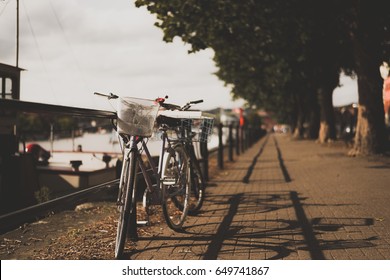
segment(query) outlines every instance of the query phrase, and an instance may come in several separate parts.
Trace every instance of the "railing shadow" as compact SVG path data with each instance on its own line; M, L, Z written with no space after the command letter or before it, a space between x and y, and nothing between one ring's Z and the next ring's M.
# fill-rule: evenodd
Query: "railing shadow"
M143 250L159 250L170 249L170 252L176 251L195 255L195 258L208 260L219 259L233 259L239 253L249 258L274 259L281 259L288 258L299 251L306 251L311 259L320 260L326 259L324 250L340 250L375 247L379 236L372 236L365 238L337 238L337 235L326 235L327 239L322 238L324 234L331 232L343 232L346 227L371 227L374 223L374 218L360 217L349 218L343 217L315 217L310 219L305 212L305 207L334 207L350 206L354 204L306 204L307 199L294 190L275 192L260 192L228 193L208 196L204 207L195 223L186 227L182 233L174 236L161 235L141 238L145 240L158 241L158 245L149 247ZM281 149L277 140L273 137L277 155L277 159L283 176L279 179L258 180L258 182L268 184L280 184L292 182L291 177L284 162ZM259 152L255 155L242 180L219 178L212 181L215 186L221 183L248 183L257 163L258 159L262 154L269 138L268 136L261 146ZM296 218L278 218L278 210L283 210L291 208ZM130 258L138 254L142 254L142 249L129 252ZM181 257L185 260L185 254ZM148 244L153 245L154 241Z
M251 164L248 168L247 173L242 180L243 183L249 183L249 178L250 180L251 175L259 157L260 157L263 152L264 149L267 143L269 138L269 134L267 134L266 138L263 143L259 151L255 156Z
M210 260L215 259L234 258L234 254L245 254L254 256L263 254L263 258L269 260L286 258L300 250L307 251L312 259L325 259L324 250L338 250L345 249L375 247L374 241L378 239L377 235L367 238L355 239L332 239L324 240L316 238L323 233L343 231L345 227L364 226L368 227L374 224L373 218L318 217L309 220L303 208L305 198L300 197L298 193L294 191L289 192L261 193L242 193L226 195L212 196L205 202L217 208L207 207L207 211L202 212L196 223L185 228L183 233L173 236L164 235L141 237L140 240L151 241L147 248L129 251L126 258L137 258L138 254L142 255L143 252L168 249L177 252L184 260L186 254L191 254L191 258ZM287 220L274 218L266 219L244 219L239 216L263 213L270 213L287 208L292 208L296 215L296 219ZM320 206L336 207L345 206L345 204L322 205ZM213 217L213 222L208 221ZM309 206L319 206L311 204Z

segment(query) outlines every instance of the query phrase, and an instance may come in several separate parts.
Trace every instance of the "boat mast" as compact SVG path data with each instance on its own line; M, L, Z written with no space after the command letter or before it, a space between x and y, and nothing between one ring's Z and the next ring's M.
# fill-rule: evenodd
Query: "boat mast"
M16 0L16 4L17 4L16 8L17 16L16 14L17 19L16 28L16 67L20 66L19 65L19 0Z

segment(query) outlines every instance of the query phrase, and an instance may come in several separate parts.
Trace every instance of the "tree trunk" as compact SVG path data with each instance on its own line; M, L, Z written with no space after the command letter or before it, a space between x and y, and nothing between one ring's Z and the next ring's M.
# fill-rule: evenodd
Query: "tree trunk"
M296 116L296 122L294 126L295 127L292 135L293 139L302 139L304 135L304 127L305 115L303 109L302 99L300 95L298 94L295 95Z
M333 104L332 97L333 92L334 88L322 87L318 89L318 99L320 106L320 126L318 138L318 143L325 143L331 140L335 140L336 136L335 121Z
M315 95L311 93L309 100L310 98L309 110L308 114L309 118L308 120L309 124L307 135L309 139L317 139L319 134L320 122L320 107L318 103L318 101Z
M298 115L295 127L293 134L293 139L302 139L304 134L304 125L303 127L304 121L304 117L302 112L299 112Z
M354 140L354 147L349 153L351 156L375 154L384 152L386 147L386 133L384 121L384 114L381 93L380 80L376 79L373 77L369 77L369 73L365 74L361 73L358 77L358 84L359 100L358 115L355 139ZM373 73L374 69L372 69Z
M380 23L376 21L378 13L384 12L382 7L359 1L357 11L356 9L357 28L352 35L352 39L358 80L358 91L359 101L358 116L354 146L349 154L353 156L375 154L384 152L386 148L386 134L382 96L382 89L383 83L379 71L379 67L382 63L381 59L382 49L381 44L384 38L378 30L381 30Z

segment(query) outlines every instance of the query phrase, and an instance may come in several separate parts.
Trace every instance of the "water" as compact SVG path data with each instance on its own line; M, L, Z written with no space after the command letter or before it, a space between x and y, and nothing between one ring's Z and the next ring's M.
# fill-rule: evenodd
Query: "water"
M81 137L58 139L53 140L53 147L50 140L28 142L25 144L34 143L38 144L48 151L55 151L63 152L65 151L70 152L78 150L78 146L80 145L83 152L90 152L121 153L121 148L117 139L113 142L112 134L108 133L84 133Z
M111 133L84 133L81 137L58 139L53 140L53 147L49 140L28 142L25 144L34 143L39 144L45 149L49 151L53 151L53 155L57 152L68 152L77 151L80 144L83 152L92 153L98 153L121 154L121 146L117 136ZM160 152L161 146L160 148L161 142L156 139L150 138L147 144L149 150L152 156L158 156ZM213 134L208 145L209 150L218 146L218 137L214 134Z

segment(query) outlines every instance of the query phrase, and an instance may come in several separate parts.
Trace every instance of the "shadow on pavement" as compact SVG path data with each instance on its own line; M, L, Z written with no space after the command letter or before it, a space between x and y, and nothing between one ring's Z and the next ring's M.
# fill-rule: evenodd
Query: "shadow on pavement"
M255 156L253 160L251 165L248 168L247 174L246 174L242 180L243 183L249 183L249 179L257 162L258 159L262 153L267 143L269 138L269 134L267 134L267 136L259 151Z
M248 259L285 259L301 250L309 253L311 259L325 259L323 250L337 250L372 247L376 246L372 241L377 241L377 237L346 239L316 239L320 235L327 232L342 232L346 226L351 227L371 226L375 221L371 218L359 218L317 217L309 220L304 210L304 204L305 198L301 198L296 191L282 191L277 193L243 193L212 196L207 199L208 207L200 215L196 223L185 228L183 233L172 236L162 235L147 237L141 237L140 240L149 241L149 245L145 248L128 252L127 258L148 253L157 250L161 253L153 257L158 259L166 251L170 251L171 257L167 254L163 258L174 259L186 259L186 255L190 254L189 259L203 259L207 260L218 259L243 259L243 255ZM292 208L295 213L296 219L283 219L273 218L278 216L272 214L281 209ZM244 218L259 213L267 213L271 218L264 219ZM340 205L325 205L331 207L344 206Z

